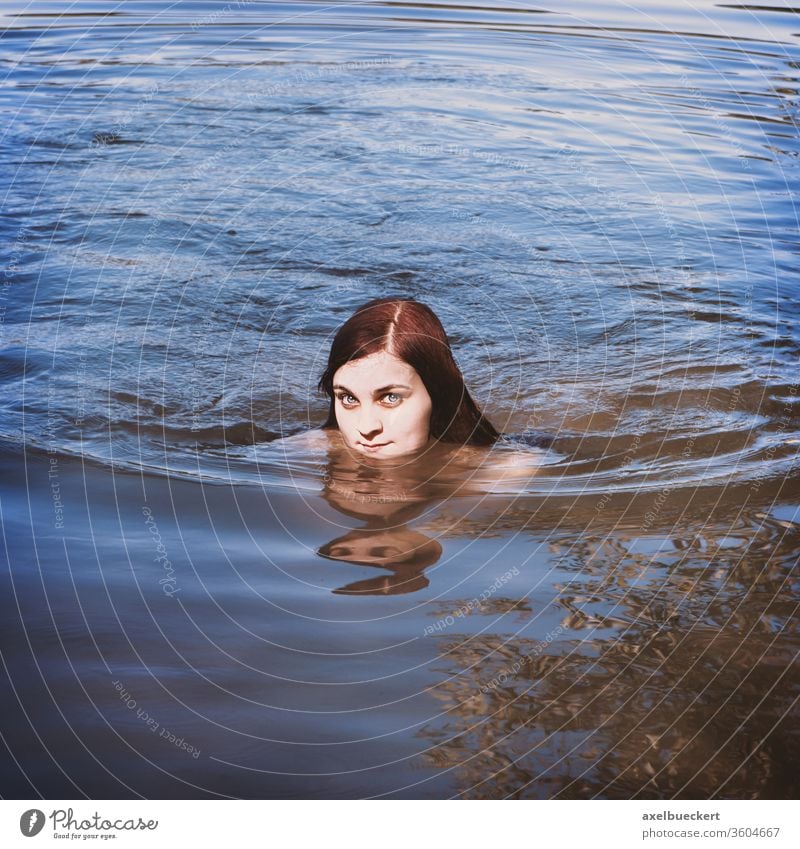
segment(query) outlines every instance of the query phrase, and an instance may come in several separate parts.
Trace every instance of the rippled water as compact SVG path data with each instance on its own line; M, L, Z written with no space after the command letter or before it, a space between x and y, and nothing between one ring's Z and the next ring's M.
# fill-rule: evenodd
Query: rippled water
M798 22L796 12L749 4L559 4L557 9L435 3L84 3L15 3L0 18L2 248L0 425L4 535L9 566L1 580L4 674L17 703L0 721L16 762L0 770L0 795L45 796L796 797L798 482ZM417 297L439 313L474 396L509 439L480 467L453 461L392 469L269 442L322 423L327 405L314 390L333 332L358 304L386 293ZM537 473L499 474L494 462L520 464L513 445L540 464Z

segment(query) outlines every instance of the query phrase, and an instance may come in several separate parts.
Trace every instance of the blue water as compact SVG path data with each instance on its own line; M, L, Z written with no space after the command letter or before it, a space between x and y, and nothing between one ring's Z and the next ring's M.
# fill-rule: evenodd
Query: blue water
M0 491L5 545L0 630L9 708L0 721L12 757L0 772L1 796L89 796L737 798L795 796L798 518L798 61L798 14L770 5L565 3L552 10L512 4L115 2L7 3L0 19L1 197ZM327 403L314 391L334 331L359 303L387 293L420 298L440 315L471 391L492 421L542 464L539 474L502 481L470 468L378 470L270 444L323 422Z

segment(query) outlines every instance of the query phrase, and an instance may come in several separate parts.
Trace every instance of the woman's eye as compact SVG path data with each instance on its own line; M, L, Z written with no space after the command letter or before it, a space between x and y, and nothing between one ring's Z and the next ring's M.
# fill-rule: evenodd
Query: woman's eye
M343 394L338 397L344 406L353 406L357 403L357 399L353 396L348 394Z
M401 396L395 393L388 393L384 396L384 400L388 402L390 405L395 406L402 400Z

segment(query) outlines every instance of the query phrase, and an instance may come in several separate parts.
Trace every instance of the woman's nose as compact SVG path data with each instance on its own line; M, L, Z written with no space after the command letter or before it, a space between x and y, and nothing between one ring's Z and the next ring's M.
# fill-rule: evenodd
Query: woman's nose
M372 410L367 409L362 411L358 426L359 431L363 437L367 438L382 431L382 424L378 415Z

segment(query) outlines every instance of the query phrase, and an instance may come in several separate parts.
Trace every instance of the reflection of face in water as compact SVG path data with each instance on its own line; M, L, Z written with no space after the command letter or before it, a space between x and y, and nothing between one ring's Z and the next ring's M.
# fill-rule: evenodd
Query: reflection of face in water
M328 447L327 468L323 476L324 484L322 495L333 507L347 515L371 522L408 521L409 516L417 517L433 499L445 498L457 488L452 481L445 481L440 473L454 468L452 446L441 444L431 445L423 455L410 457L374 458L357 454L350 450L339 431L335 431Z
M501 479L505 471L497 461L494 472L489 465L483 467L484 478L477 478L481 463L487 459L481 449L472 449L441 443L429 445L421 456L374 458L353 453L343 438L337 446L336 437L329 445L328 462L322 495L338 512L366 523L365 527L351 531L319 549L320 555L332 559L392 570L393 575L351 585L339 592L388 593L410 592L427 586L428 582L422 575L424 569L438 560L442 550L440 544L409 524L423 515L436 502L449 499L455 494L465 496L485 493L486 479ZM515 456L511 464L513 472L523 465Z
M424 569L436 562L442 554L442 546L436 540L407 525L422 515L435 497L429 485L430 464L418 462L367 461L346 450L329 453L323 496L339 513L365 522L365 527L353 529L322 546L318 552L324 558L387 570L388 574L353 583L334 592L345 594L398 594L412 592L426 587L429 582L423 575Z
M423 573L424 569L436 562L442 554L442 548L438 541L405 526L393 528L371 529L356 529L321 547L318 552L323 557L362 565L379 567L389 570L391 574L356 582L334 591L341 594L399 594L413 592L428 586L429 582Z

